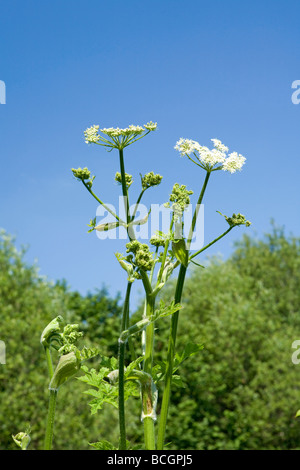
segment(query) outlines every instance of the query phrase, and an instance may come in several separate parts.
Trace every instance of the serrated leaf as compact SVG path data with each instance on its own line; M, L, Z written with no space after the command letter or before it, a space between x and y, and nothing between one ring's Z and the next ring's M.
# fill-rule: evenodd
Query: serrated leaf
M184 348L183 352L180 354L176 353L175 357L175 361L174 366L175 364L175 370L177 370L180 364L188 358L194 355L204 348L203 344L189 342Z
M185 385L182 380L180 376L178 375L173 375L172 378L172 383L179 388L185 388Z
M139 357L128 365L126 368L125 373L125 378L136 368L137 368L140 363L145 359L143 358L145 357L141 356Z
M90 443L88 444L98 450L119 450L113 444L106 440L102 440L94 443Z
M112 358L102 357L101 365L105 365L98 371L94 369L89 369L85 366L81 367L85 374L77 379L90 386L95 387L84 391L83 393L94 398L89 404L91 408L91 413L94 414L99 410L101 410L106 403L118 408L118 384L113 384L107 381L107 375L116 370L118 363L116 358ZM125 402L131 396L136 397L140 397L140 388L138 383L127 381L124 385L124 394ZM125 372L128 371L128 373L142 361L144 357L139 357L129 365Z
M100 349L96 348L91 348L83 347L83 348L80 352L80 360L83 361L87 360L100 355Z

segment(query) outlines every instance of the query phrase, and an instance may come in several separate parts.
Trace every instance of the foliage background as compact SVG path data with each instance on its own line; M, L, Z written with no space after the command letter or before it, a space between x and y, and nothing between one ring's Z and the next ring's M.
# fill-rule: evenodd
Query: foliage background
M217 257L206 260L206 269L196 268L188 279L184 293L184 308L180 315L177 349L179 353L188 341L203 342L204 349L184 363L180 370L184 388L173 388L167 439L170 449L299 449L300 423L294 416L300 406L300 384L299 367L291 362L292 342L300 336L300 239L285 235L283 230L273 227L272 231L261 240L245 236L237 243L231 257L225 261ZM2 231L0 246L0 317L1 338L6 342L7 364L0 366L0 449L15 449L11 435L25 429L27 423L31 423L32 433L31 449L42 448L48 400L46 363L39 341L42 329L55 315L62 314L68 322L79 322L85 333L83 343L88 346L101 346L104 355L116 355L121 303L118 297L112 299L104 289L85 296L69 290L65 281L54 284L39 275L37 267L24 263L24 254L16 249L14 241ZM118 435L116 410L107 405L100 413L91 416L84 384L73 378L59 390L54 449L89 449L88 443L104 438L117 443ZM139 442L143 435L138 401L131 399L127 404L129 419L128 436L131 442ZM157 322L156 360L164 360L169 318ZM135 321L141 315L138 310L131 319ZM172 297L172 284L166 296ZM92 367L98 367L95 359Z

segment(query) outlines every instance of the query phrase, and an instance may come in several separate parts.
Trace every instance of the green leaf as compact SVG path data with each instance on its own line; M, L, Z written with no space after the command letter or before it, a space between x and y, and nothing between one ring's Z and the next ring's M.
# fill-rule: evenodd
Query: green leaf
M205 345L198 343L194 343L190 342L185 346L183 352L180 354L176 353L175 358L174 367L174 371L178 369L179 365L188 358L196 354L205 347L203 346Z
M173 384L179 388L185 388L185 385L182 380L180 376L178 375L173 375L172 378L172 384Z
M125 378L130 375L130 374L134 369L138 367L138 365L145 359L143 358L145 357L141 356L139 357L128 365L126 368L125 373Z
M155 310L154 314L149 317L143 319L138 322L122 332L119 339L123 342L127 341L130 336L140 332L146 328L150 324L160 319L173 314L183 307L179 304L175 304L173 300L169 305L165 306L164 302L161 300L159 309Z
M201 265L193 260L192 258L190 261L197 266L203 268L205 268L205 266Z
M113 445L113 444L106 440L102 440L94 443L90 443L88 444L98 450L118 450L118 448Z
M93 397L93 399L89 404L91 408L91 413L94 414L103 408L104 404L109 404L118 409L118 382L117 377L113 384L108 379L108 375L112 372L118 372L118 361L115 357L109 358L103 356L101 359L101 363L102 366L98 372L94 368L89 369L85 366L81 366L85 374L77 379L92 387L95 387L82 392ZM124 394L125 402L131 396L136 397L140 397L140 388L138 383L131 381L127 381L124 385ZM139 357L126 368L125 377L143 360L143 357Z
M186 267L187 267L188 263L188 252L186 248L185 240L184 239L180 239L173 242L172 243L172 249L175 256L180 263Z
M84 346L82 350L80 352L80 357L81 361L84 361L100 355L100 349L96 348L88 348Z

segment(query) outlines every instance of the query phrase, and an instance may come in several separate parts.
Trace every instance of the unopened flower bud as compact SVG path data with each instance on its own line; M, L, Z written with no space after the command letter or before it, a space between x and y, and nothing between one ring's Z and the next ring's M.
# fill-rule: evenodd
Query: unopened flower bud
M63 317L59 315L49 323L43 331L41 337L40 341L43 346L49 346L53 337L58 336L60 329L60 325L63 321Z
M12 437L14 441L21 449L22 450L26 450L31 440L30 436L29 436L28 432L19 432L18 434L14 435L12 435Z
M59 361L49 385L49 390L57 391L61 385L65 382L71 377L77 373L80 368L81 364L80 360L74 351L60 357Z
M133 178L131 174L125 173L125 178L126 186L128 189L131 185L133 181ZM116 172L115 177L115 181L121 184L122 182L122 177L120 172Z
M91 174L91 173L86 166L84 169L80 168L76 169L72 168L72 170L74 177L80 180L87 180L90 178Z
M163 177L162 176L158 174L154 174L154 172L153 171L146 174L142 177L142 187L143 189L147 189L153 186L157 186L158 185L161 183Z

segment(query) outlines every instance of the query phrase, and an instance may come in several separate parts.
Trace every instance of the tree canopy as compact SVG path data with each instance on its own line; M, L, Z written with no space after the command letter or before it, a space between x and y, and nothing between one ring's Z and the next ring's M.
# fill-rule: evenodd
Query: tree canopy
M283 231L275 228L263 240L245 236L237 243L231 256L226 261L214 257L207 260L205 269L195 267L187 280L180 314L177 347L179 354L188 342L202 343L204 348L182 364L179 371L184 387L173 386L167 438L170 449L300 449L300 421L295 415L300 406L300 366L292 363L292 343L300 337L300 239L286 236ZM11 237L3 232L0 238L0 339L6 343L6 364L0 364L0 449L15 449L11 435L25 429L27 422L32 426L32 442L29 448L38 449L42 447L47 408L48 392L47 368L39 337L46 324L57 315L62 315L68 322L79 323L84 333L84 345L101 347L104 355L113 356L117 352L121 303L119 297L112 299L104 289L84 296L69 290L65 282L52 283L39 275L36 267L26 265L23 252L17 250ZM110 406L91 416L85 384L73 379L61 389L58 405L54 449L89 449L89 444L110 435L110 440L117 439L117 414ZM127 404L128 412L133 411L135 416L129 423L128 438L136 441L141 434L139 402L132 398ZM162 344L167 341L169 317L158 322L158 338L155 345L156 360L164 361ZM171 283L167 295L171 298L174 290ZM136 312L131 321L140 317L140 313Z

